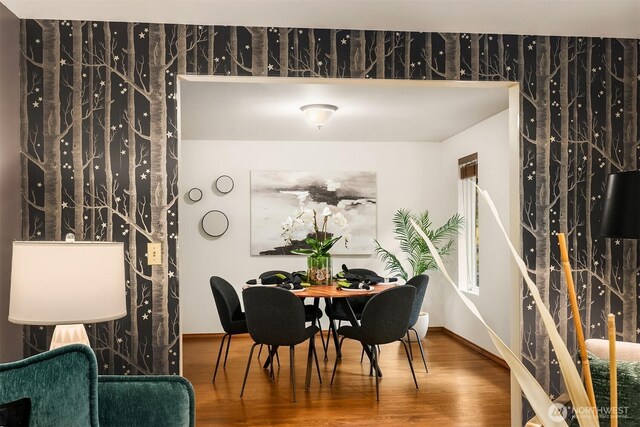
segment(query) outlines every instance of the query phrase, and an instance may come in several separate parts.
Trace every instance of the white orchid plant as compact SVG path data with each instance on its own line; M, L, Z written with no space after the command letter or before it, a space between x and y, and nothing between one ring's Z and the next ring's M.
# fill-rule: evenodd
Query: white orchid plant
M291 245L294 240L304 240L310 248L306 249L297 249L290 251L293 253L314 256L327 256L329 251L342 237L347 248L351 233L347 218L343 213L334 208L325 207L319 215L315 209L307 208L300 206L296 211L293 216L289 216L282 226L282 230L281 235L287 245ZM337 228L340 235L329 234L327 230L329 223ZM321 226L317 224L320 216Z

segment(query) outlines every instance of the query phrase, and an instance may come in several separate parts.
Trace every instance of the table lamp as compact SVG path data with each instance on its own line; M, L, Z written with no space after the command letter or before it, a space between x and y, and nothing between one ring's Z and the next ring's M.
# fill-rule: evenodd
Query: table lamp
M9 322L28 325L57 325L53 334L50 349L54 349L68 344L79 343L90 345L83 323L96 323L120 318L126 315L126 305L123 242L72 242L15 241L13 247L9 317Z
M605 197L600 235L603 237L615 238L640 239L640 171L627 171L610 174L607 179Z

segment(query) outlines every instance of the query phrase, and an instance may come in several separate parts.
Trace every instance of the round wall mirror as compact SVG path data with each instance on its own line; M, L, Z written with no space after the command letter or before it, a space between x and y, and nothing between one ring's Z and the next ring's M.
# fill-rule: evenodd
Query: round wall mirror
M188 193L188 197L191 201L196 202L200 201L201 200L203 195L202 191L198 188L191 188Z
M227 230L229 226L229 221L226 215L222 212L218 210L211 210L204 215L202 219L201 225L204 232L208 235L212 237L219 237L223 235Z
M218 177L216 181L215 182L215 186L217 190L221 193L226 194L232 191L234 187L234 182L232 178L230 176L226 175L221 175L223 176Z

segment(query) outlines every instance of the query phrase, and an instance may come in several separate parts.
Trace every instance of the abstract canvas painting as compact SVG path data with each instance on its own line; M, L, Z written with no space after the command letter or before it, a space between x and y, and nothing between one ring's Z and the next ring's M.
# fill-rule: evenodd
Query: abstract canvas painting
M363 171L336 171L320 172L298 171L251 171L251 255L289 255L292 250L306 247L305 240L313 231L313 217L315 212L317 224L321 228L326 221L326 232L334 236L344 236L331 250L331 254L362 255L370 255L373 251L376 234L376 173Z

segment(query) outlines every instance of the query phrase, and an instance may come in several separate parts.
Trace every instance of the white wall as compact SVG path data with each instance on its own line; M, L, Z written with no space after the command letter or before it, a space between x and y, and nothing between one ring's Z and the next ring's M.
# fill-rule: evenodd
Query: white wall
M12 241L19 238L21 233L20 224L21 201L20 182L20 124L19 107L20 103L19 44L19 19L4 6L0 4L0 62L0 198L0 289L0 363L22 358L22 327L8 322Z
M271 269L298 270L306 269L306 257L282 256L250 256L250 170L364 170L377 172L377 238L385 248L399 251L392 232L392 218L397 209L430 210L435 224L439 224L455 212L456 206L442 210L442 201L447 192L441 181L441 143L369 142L287 142L265 141L191 141L181 141L179 186L180 190L179 247L181 311L182 333L222 332L209 285L209 279L213 274L223 277L240 290L245 281ZM226 234L217 239L206 238L200 229L200 219L210 209L219 209L227 214L231 225ZM424 304L430 313L432 326L442 326L444 313L441 304L439 277L433 273ZM344 262L350 267L370 268L378 272L383 273L383 264L373 256L334 257L334 271ZM235 189L227 195L220 195L212 189L215 179L225 173L235 180ZM199 187L203 192L203 199L198 203L187 202L186 194L191 187Z
M441 200L444 211L457 210L458 173L457 162L460 157L478 152L478 185L489 192L505 225L505 229L509 231L509 111L506 110L442 142L441 184L445 194L451 195ZM508 346L510 342L510 330L512 323L520 321L512 317L510 306L519 283L517 277L512 276L512 259L501 233L484 200L479 200L480 255L480 290L478 295L471 293L465 293L476 305L486 321ZM448 329L491 352L498 354L483 326L468 311L464 305L450 288L444 287L442 291L442 304L445 315L444 326ZM457 277L457 268L452 267L450 272L453 278Z

